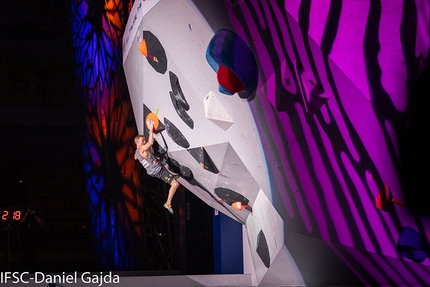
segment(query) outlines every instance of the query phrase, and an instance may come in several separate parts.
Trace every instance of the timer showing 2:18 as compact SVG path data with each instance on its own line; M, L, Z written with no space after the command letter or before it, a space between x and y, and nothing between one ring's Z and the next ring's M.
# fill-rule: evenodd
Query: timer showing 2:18
M21 218L21 211L19 210L2 210L2 213L1 220L5 221L8 220L12 220L19 221Z

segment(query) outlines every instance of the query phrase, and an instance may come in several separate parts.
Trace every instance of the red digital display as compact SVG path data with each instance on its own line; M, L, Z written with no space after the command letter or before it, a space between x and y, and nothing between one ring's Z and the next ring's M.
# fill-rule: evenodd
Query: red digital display
M3 209L5 208L1 209L1 220L3 221L7 221L11 220L13 221L17 221L21 220L21 214L22 214L21 210L17 209Z

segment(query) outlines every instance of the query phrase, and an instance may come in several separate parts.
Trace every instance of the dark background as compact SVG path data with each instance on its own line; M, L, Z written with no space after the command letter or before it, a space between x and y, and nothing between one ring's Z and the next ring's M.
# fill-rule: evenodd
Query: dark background
M18 207L25 212L28 202L33 202L37 213L45 222L42 232L33 239L37 246L36 257L38 270L92 270L92 242L87 204L87 195L85 190L80 133L80 113L76 91L68 19L67 1L49 1L1 0L0 5L0 148L0 207ZM0 233L0 270L22 270L26 268L20 231L16 222L2 222Z
M0 0L0 208L16 207L25 212L29 203L34 204L36 212L44 221L44 226L31 241L35 244L35 263L30 269L44 272L98 271L99 262L94 262L93 241L88 210L88 196L86 191L81 136L81 129L83 125L83 113L77 90L69 24L68 1L38 0ZM174 199L178 209L172 230L175 240L175 247L160 246L158 241L152 240L153 228L162 218L150 206L159 206L160 202L152 202L158 195L157 189L163 189L158 181L154 182L142 172L143 197L146 201L146 233L150 263L149 270L177 270L191 274L213 274L212 209L191 193L184 191ZM0 271L30 271L23 247L25 245L20 225L15 221L2 221L0 227ZM186 212L179 218L179 210L191 205L193 211L192 220L185 221ZM170 253L162 252L168 248Z

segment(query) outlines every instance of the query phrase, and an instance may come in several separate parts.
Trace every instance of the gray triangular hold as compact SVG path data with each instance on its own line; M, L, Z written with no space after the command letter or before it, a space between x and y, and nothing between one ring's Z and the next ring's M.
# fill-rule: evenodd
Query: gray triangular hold
M205 114L206 118L211 121L219 127L224 130L227 130L233 123L232 119L229 116L215 95L212 91L210 91L204 100Z

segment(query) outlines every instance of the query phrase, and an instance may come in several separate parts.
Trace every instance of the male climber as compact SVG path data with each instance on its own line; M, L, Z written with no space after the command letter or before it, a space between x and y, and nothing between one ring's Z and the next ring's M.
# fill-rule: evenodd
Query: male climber
M151 152L150 149L154 143L153 132L154 125L154 121L150 120L152 121L148 121L149 134L147 143L143 135L137 135L134 140L137 148L134 157L134 159L139 161L146 170L148 175L161 179L165 182L170 184L170 187L166 203L165 202L164 207L173 215L173 210L171 206L171 202L174 195L179 185L175 178L158 160Z

